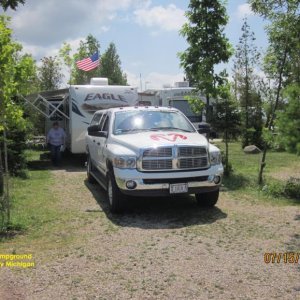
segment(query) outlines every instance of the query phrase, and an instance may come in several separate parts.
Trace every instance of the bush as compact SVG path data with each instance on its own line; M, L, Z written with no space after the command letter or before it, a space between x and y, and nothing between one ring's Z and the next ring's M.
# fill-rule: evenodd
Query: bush
M262 191L269 195L276 197L280 197L280 196L284 195L284 186L278 182L277 181L275 182L271 181L273 182L269 182L268 184L263 186Z
M290 198L298 200L300 200L300 179L291 177L286 183L283 183L279 181L273 181L268 183L267 185L263 186L262 191L272 196L277 197L281 197L281 196Z
M8 159L8 163L9 171L11 175L24 177L26 171L22 171L27 168L27 163L25 153L26 145L26 141L29 135L30 129L29 122L27 127L23 129L10 128L7 132L7 143ZM1 148L3 149L3 140L1 140L0 143ZM4 160L3 156L2 159ZM4 167L4 161L3 162Z
M279 136L281 139L281 141L287 151L300 155L300 89L299 85L290 85L285 90L285 96L288 101L284 108L284 110L278 114L278 119L276 123L278 127L279 131Z
M284 194L289 197L292 198L296 198L294 199L300 200L300 178L295 178L291 177L286 183L284 187Z

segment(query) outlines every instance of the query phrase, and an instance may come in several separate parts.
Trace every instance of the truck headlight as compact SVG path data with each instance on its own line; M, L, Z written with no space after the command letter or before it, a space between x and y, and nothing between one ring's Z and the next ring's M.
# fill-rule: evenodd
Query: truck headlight
M134 157L115 157L113 161L113 166L117 168L128 169L132 169L136 168L136 158Z
M209 153L210 157L210 161L211 165L216 165L221 164L222 161L221 154L218 150L218 152L211 152Z

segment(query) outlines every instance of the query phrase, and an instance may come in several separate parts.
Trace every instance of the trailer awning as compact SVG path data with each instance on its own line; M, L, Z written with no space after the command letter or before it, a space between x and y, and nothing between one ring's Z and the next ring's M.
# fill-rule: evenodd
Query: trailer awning
M24 100L24 103L31 106L41 114L47 118L50 119L53 115L57 113L66 118L69 119L69 116L65 113L63 109L65 104L68 100L69 94L69 90L67 87L66 89L62 89L51 91L45 91L29 95L25 97L22 95L19 96ZM54 105L50 103L55 101L60 103L58 105Z

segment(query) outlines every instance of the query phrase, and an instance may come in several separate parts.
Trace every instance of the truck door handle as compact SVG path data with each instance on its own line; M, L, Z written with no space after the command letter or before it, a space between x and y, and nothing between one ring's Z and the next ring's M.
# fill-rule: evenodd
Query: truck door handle
M96 144L100 146L100 142L99 142Z
M92 141L95 142L95 140Z

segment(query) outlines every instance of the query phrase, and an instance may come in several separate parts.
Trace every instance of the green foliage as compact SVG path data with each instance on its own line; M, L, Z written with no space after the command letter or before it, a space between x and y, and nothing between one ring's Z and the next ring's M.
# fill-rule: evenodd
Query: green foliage
M284 187L284 194L289 197L291 198L298 199L300 202L300 180L299 178L295 178L291 177L286 183Z
M250 5L254 11L270 21L267 29L269 44L264 61L264 71L267 76L274 81L275 91L275 98L271 113L268 117L268 121L266 126L272 132L276 116L276 112L280 104L283 87L292 83L300 84L299 58L300 52L299 34L300 22L299 14L300 2L296 0L269 0L271 1L250 0ZM263 171L266 165L265 160L266 160L267 146L265 143L261 161L258 179L258 181L261 185L263 176Z
M229 83L219 86L219 96L216 102L213 116L213 120L214 128L219 132L227 135L228 141L237 138L240 133L240 126L241 120L237 102L232 97Z
M270 182L262 187L262 191L267 194L271 196L278 197L284 195L284 186L281 182L277 181L270 181Z
M193 112L195 112L197 114L202 115L202 112L205 106L204 102L202 101L197 92L195 92L189 95L183 97L188 101L191 108Z
M19 4L25 4L25 0L1 0L0 5L5 11L9 8L14 9L12 10L16 10L16 8L17 8Z
M10 19L4 16L0 16L0 33L1 31L0 40L0 75L1 73L0 80L0 132L6 127L12 124L18 126L23 127L22 110L17 106L13 100L13 96L17 94L17 84L15 80L17 72L17 69L19 62L16 58L21 50L21 45L13 41L11 36L13 31L7 26Z
M26 141L28 137L29 133L28 127L30 127L30 125L27 121L27 125L25 128L21 129L10 127L10 129L7 133L8 153L8 161L10 172L11 174L15 176L19 176L23 177L24 173L24 171L27 167L27 163L26 158L24 153L26 149Z
M23 112L21 108L17 103L17 94L22 91L26 90L26 83L34 71L34 67L32 65L33 60L28 56L21 56L20 52L22 48L20 44L16 43L12 38L12 31L8 26L9 18L0 15L0 75L0 133L2 138L0 145L0 185L4 183L4 190L1 186L0 208L1 216L0 225L1 229L10 227L10 202L9 191L8 174L10 165L8 165L9 159L8 154L9 150L16 150L17 155L20 159L21 157L22 150L19 151L13 148L6 147L8 143L7 134L13 129L20 132L26 128L26 123L23 117ZM6 177L4 181L2 166L4 165ZM16 140L17 144L20 141ZM21 161L18 161L19 166Z
M121 66L121 62L114 43L110 43L108 49L103 53L101 57L100 70L100 76L108 78L109 84L114 85L127 85L127 79L126 74L122 72Z
M52 56L48 57L45 57L41 59L42 64L40 68L39 67L39 72L40 90L45 91L49 91L59 89L60 86L62 82L63 75L61 72L61 68L60 63L56 56L52 57Z
M275 197L285 197L300 200L300 179L291 177L285 182L283 182L276 180L271 181L266 185L264 185L262 189L263 192Z
M224 77L223 84L218 86L218 93L219 97L217 99L213 115L213 121L214 127L218 132L223 133L223 139L225 143L225 155L223 159L224 169L224 175L229 176L233 171L231 163L229 161L229 151L228 144L230 140L235 138L239 135L240 131L240 114L238 110L237 103L233 99L231 94L230 85L228 81Z
M189 6L189 10L185 13L189 23L184 24L181 30L181 35L185 37L189 46L185 51L179 54L181 65L184 69L187 77L192 86L196 87L197 90L204 93L207 101L206 105L207 114L209 111L209 102L211 97L216 97L217 93L216 85L220 79L214 71L215 65L227 62L232 54L232 50L228 40L225 36L224 29L228 21L228 17L226 13L226 9L220 0L211 1L209 0L191 0ZM208 121L211 117L207 115Z
M255 68L260 58L260 55L254 43L255 39L254 33L251 31L246 19L245 18L242 28L242 35L236 48L236 51L234 65L234 86L236 99L238 100L241 108L242 116L242 147L253 144L261 148L262 144L262 129L263 125L262 118L262 101L260 95L257 90L256 83Z
M270 20L270 24L266 27L269 41L269 46L264 61L264 65L265 73L267 73L269 78L278 81L278 71L282 66L283 57L285 56L285 59L283 68L284 84L287 85L295 82L300 83L299 57L300 49L300 42L299 38L300 22L299 14L300 6L300 2L296 0L249 0L253 11Z
M59 51L59 56L63 61L65 65L69 68L73 67L72 66L73 60L71 56L71 49L72 51L70 44L64 42L62 47Z
M278 126L279 136L282 143L285 147L287 151L300 155L300 86L296 85L292 85L287 88L284 93L288 102L284 110L278 114L278 119L276 125Z

